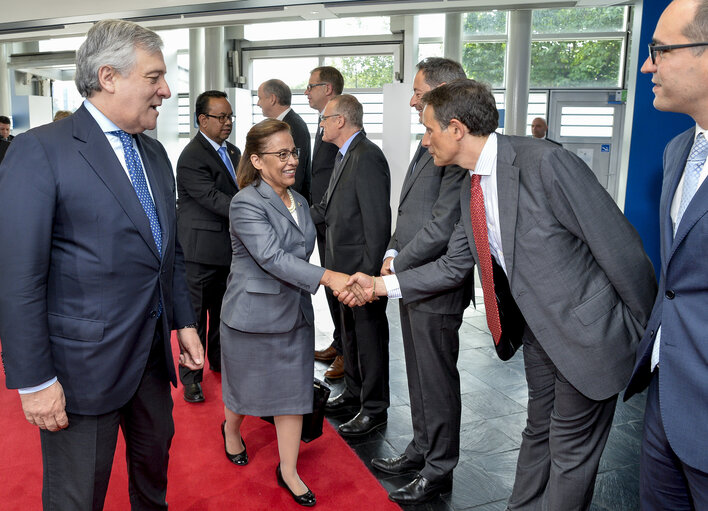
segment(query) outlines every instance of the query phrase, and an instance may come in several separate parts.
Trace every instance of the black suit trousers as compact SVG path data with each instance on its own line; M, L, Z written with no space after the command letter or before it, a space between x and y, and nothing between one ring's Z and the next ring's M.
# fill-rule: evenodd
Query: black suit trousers
M362 414L374 417L385 414L390 404L389 391L389 333L386 312L387 298L381 298L378 300L360 307L351 308L340 304L342 319L342 339L344 363L344 375L347 393L360 398Z
M187 281L193 306L198 323L198 332L206 357L210 366L219 371L221 366L220 333L220 314L223 297L226 290L226 283L229 273L229 266L211 265L190 262L186 262L186 269ZM183 367L179 367L180 379L184 385L201 382L203 375L203 370L190 370Z
M402 333L413 428L413 438L404 452L410 460L425 464L419 475L433 481L438 480L451 473L457 464L459 457L461 411L460 377L457 368L459 349L459 329L462 323L463 314L441 314L424 312L399 303Z
M129 480L129 493L132 510L166 510L167 471L170 445L174 432L172 413L173 404L164 355L162 336L158 328L144 374L134 396L120 409L98 416L68 414L69 427L54 433L40 429L43 463L43 507L45 511L102 510L109 482L119 426L124 434Z

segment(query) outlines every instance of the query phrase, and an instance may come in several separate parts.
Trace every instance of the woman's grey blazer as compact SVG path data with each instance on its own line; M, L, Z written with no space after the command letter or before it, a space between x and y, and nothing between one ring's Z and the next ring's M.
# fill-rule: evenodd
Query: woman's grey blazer
M238 192L231 201L229 217L232 246L232 259L230 273L222 305L221 318L224 323L234 329L252 333L283 333L292 330L301 312L311 325L314 317L310 294L316 292L325 269L307 262L314 248L316 233L306 201L299 193L292 191L296 204L297 224L281 199L267 183L262 181L258 186L250 185Z

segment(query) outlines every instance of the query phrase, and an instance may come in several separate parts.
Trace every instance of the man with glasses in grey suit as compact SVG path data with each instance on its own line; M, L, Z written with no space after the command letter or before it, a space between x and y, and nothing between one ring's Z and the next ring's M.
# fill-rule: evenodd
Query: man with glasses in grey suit
M549 142L497 134L498 112L490 88L473 80L458 80L433 89L424 96L424 142L438 165L456 164L467 170L460 193L461 221L455 228L444 256L423 266L376 279L358 272L348 283L360 282L367 294L417 300L459 285L477 263L485 296L485 311L494 342L502 342L501 318L511 309L498 309L495 291L507 282L523 323L523 354L529 395L526 427L523 431L514 484L508 504L509 510L586 510L590 507L599 461L611 428L617 397L629 379L637 343L648 319L656 289L653 269L637 233L589 169L577 156ZM502 273L492 273L495 263ZM340 299L350 301L345 293Z

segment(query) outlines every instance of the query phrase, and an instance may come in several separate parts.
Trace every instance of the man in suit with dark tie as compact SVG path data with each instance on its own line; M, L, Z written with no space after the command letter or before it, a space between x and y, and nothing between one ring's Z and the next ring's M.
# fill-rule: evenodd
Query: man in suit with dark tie
M199 95L195 103L195 118L200 130L182 152L178 160L176 176L178 196L177 223L179 240L184 252L187 280L198 325L197 329L211 369L220 373L221 362L220 341L220 312L231 262L232 253L229 226L229 208L232 197L237 193L236 174L241 154L239 149L227 140L231 133L233 124L233 111L224 91L209 90ZM183 395L187 402L193 403L205 401L201 386L203 369L193 370L181 366L179 373L184 388Z
M388 164L380 148L368 139L363 131L363 107L353 95L339 95L328 102L321 118L324 141L336 144L338 148L337 160L327 189L321 202L311 207L313 222L326 224L327 247L324 264L327 269L350 274L360 268L367 268L370 273L378 273L390 236L390 176ZM388 322L386 315L386 299L353 310L340 305L342 318L345 390L338 396L333 397L328 404L331 410L347 406L357 406L360 410L355 417L337 428L342 436L361 436L386 425L389 400Z
M414 435L402 455L391 458L373 458L372 466L388 474L416 472L430 481L436 481L451 477L458 460L461 409L460 380L456 364L459 350L459 331L464 311L469 304L473 288L473 278L468 278L464 285L416 302L402 302L399 306ZM427 263L444 255L451 234L460 217L459 191L465 173L457 166L436 166L431 155L421 142L406 172L401 192L395 231L389 243L381 271L381 275L388 275ZM410 105L422 116L423 105L421 99L423 94L444 83L466 77L462 65L449 59L432 57L418 63ZM390 498L397 501L399 492L393 491Z
M258 100L257 104L261 109L264 116L286 122L290 126L293 139L300 152L293 189L310 200L311 169L311 160L310 156L311 148L309 128L302 118L291 107L292 94L289 86L283 81L276 79L271 79L262 83L258 89Z
M11 133L11 121L9 117L2 115L0 118L0 141L11 142L15 137L9 133Z
M647 321L656 289L653 269L637 233L588 168L577 156L553 144L540 144L529 138L495 134L499 116L490 88L473 80L457 80L434 89L425 95L424 123L426 131L423 141L437 165L456 164L467 170L461 190L461 221L455 228L444 257L420 267L375 279L375 294L415 301L459 285L477 263L484 293L487 321L495 344L502 341L501 317L510 309L499 310L494 291L507 281L524 322L523 353L529 395L527 425L523 432L514 485L508 504L510 510L544 509L561 511L589 509L599 461L611 427L617 396L630 377L637 342ZM451 480L436 484L420 476L408 486L409 497L450 491ZM349 281L369 286L364 292L372 293L372 277L358 274ZM498 279L493 276L494 261L503 273Z
M664 173L660 204L660 237L661 265L659 289L645 334L638 348L635 368L625 396L625 400L648 386L640 464L640 501L642 510L708 510L708 353L708 176L706 132L708 125L708 94L704 80L708 73L708 54L705 47L708 40L708 2L704 0L676 0L668 6L658 20L649 54L640 71L652 74L655 109L688 114L697 124L670 141L665 150L663 162Z
M7 388L18 388L26 420L40 428L44 472L43 509L62 510L102 509L109 481L119 426L125 437L131 509L165 509L169 448L174 431L170 382L177 384L169 333L177 328L181 364L196 370L203 364L203 351L198 337L184 273L183 255L176 234L174 177L164 146L141 133L156 126L158 108L170 95L159 36L135 23L105 19L92 27L76 55L76 85L86 101L71 117L30 130L18 136L0 170L0 238L6 241L0 244L0 331Z
M335 144L324 141L322 137L323 131L318 123L312 158L312 173L310 201L311 206L320 203L329 183L338 148ZM336 68L329 66L322 66L312 70L305 94L308 99L310 107L314 109L321 115L329 101L343 92L344 80L341 74ZM323 350L315 350L315 360L332 363L325 373L325 377L331 379L338 379L344 377L344 364L342 352L340 305L329 289L325 291L330 312L334 326L333 341L330 346ZM321 264L324 264L326 248L325 225L316 221L318 251Z

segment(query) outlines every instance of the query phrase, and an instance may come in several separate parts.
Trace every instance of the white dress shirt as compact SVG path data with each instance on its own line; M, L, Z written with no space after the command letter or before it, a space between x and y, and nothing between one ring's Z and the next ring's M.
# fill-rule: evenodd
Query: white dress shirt
M498 143L496 133L491 133L482 150L476 164L475 169L469 170L470 175L477 174L481 176L480 183L483 192L489 242L491 254L506 273L506 269L502 247L499 214L499 207L497 183L497 161ZM388 275L382 277L387 290L388 298L402 298L399 282L396 275ZM462 214L469 214L469 210L463 210Z

